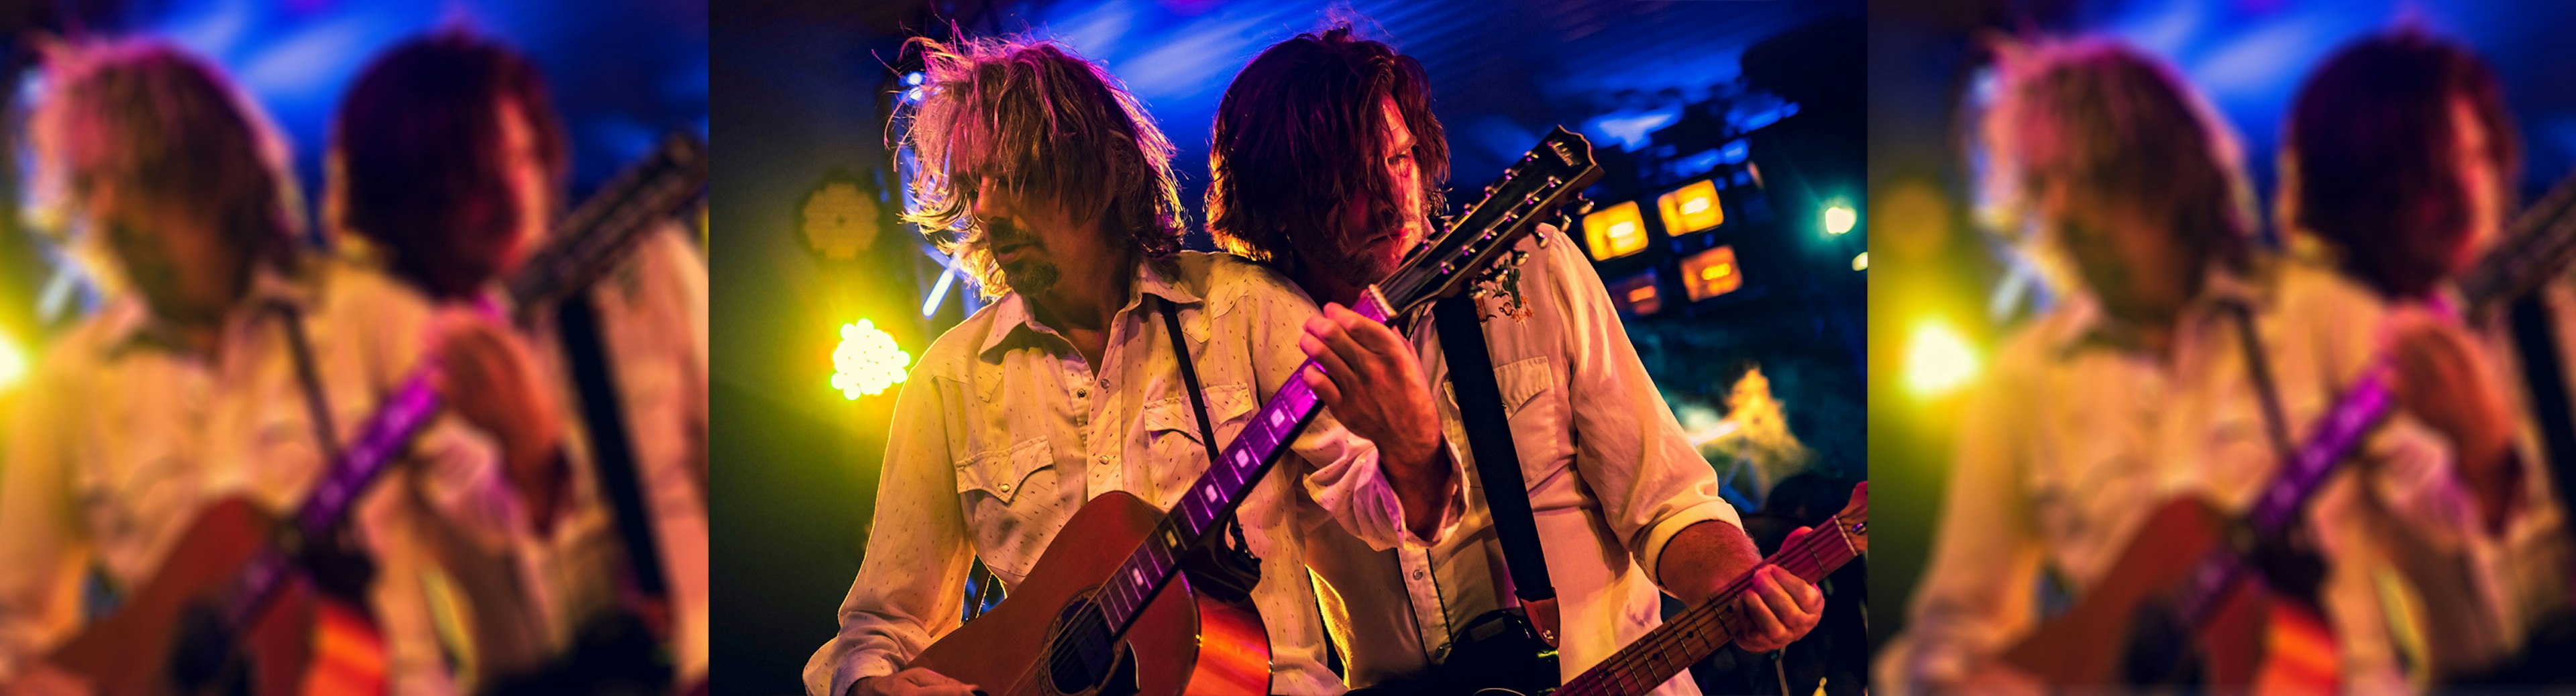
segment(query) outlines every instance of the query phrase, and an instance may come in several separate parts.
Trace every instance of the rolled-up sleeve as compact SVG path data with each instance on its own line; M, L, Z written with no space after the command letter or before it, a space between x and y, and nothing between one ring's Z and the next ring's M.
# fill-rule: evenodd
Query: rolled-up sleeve
M1452 486L1441 506L1437 530L1428 540L1411 533L1401 502L1381 467L1377 445L1352 433L1334 419L1329 409L1321 409L1290 448L1307 465L1300 475L1306 495L1346 531L1379 551L1398 547L1427 548L1455 528L1464 512L1463 485ZM1241 296L1219 300L1235 306L1218 309L1218 321L1243 322L1259 392L1266 404L1308 360L1298 343L1306 321L1320 312L1307 296L1274 273L1244 261L1219 262L1209 287L1223 293L1240 287ZM1452 446L1449 459L1455 481L1465 482L1464 461Z
M838 611L839 632L812 655L803 672L806 691L813 696L836 696L860 678L890 674L960 622L961 595L972 554L955 490L955 474L943 414L944 392L956 385L939 378L918 375L900 390L880 481L874 516L859 572Z
M1562 317L1561 337L1579 474L1602 504L1602 516L1659 587L1658 562L1666 546L1682 529L1709 520L1740 526L1739 513L1721 497L1715 471L1690 442L1642 364L1598 275L1571 242L1560 240L1539 250L1544 267L1523 282L1522 301L1533 304L1531 315Z

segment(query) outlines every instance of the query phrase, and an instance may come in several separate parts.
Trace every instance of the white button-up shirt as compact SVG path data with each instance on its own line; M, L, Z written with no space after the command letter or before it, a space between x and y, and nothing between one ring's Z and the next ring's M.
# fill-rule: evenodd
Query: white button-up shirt
M147 581L205 504L245 495L280 515L291 514L327 467L277 306L301 311L337 440L345 444L409 371L426 346L431 307L382 275L314 259L303 282L258 271L248 297L225 317L216 361L170 347L137 297L119 297L48 350L18 401L0 484L0 627L0 677L70 637L84 623L81 582L93 564L128 593ZM424 524L450 525L497 555L526 535L523 507L506 483L492 442L450 417L441 417L414 442L414 462L390 470L355 508L356 527L379 565L370 599L391 653L390 673L398 693L444 693L454 690L430 615L432 562ZM414 495L429 502L435 514L406 501Z
M803 675L810 695L837 696L858 678L889 674L958 624L968 560L979 557L1007 587L1017 587L1062 526L1087 501L1109 491L1126 491L1167 510L1206 469L1207 458L1158 304L1176 305L1219 441L1230 442L1252 415L1307 360L1296 344L1304 321L1317 313L1310 300L1274 273L1233 256L1182 251L1165 264L1140 261L1128 303L1114 316L1101 365L1087 365L1068 340L1034 319L1020 295L1009 295L944 334L926 351L898 398L872 526L860 571L841 608L839 633L812 656ZM1390 548L1400 543L1402 509L1377 468L1376 448L1320 413L1237 511L1251 551L1263 560L1253 599L1265 623L1272 653L1273 692L1334 695L1343 687L1325 665L1323 627L1305 567L1306 536L1329 525L1339 537Z
M2176 326L2170 358L2142 353L2105 334L2098 305L2080 297L2021 331L2000 351L1966 414L1929 566L1912 600L1908 644L1883 656L1881 682L1911 684L1954 679L2009 647L2034 625L2038 579L2050 568L2078 594L2103 578L2157 501L2180 495L2198 496L2233 514L2248 510L2278 464L2230 305L2250 308L2293 443L2302 439L2378 351L2384 306L2368 292L2333 274L2295 261L2276 261L2248 280L2214 270L2202 298L2188 306ZM2364 692L2404 689L2388 608L2406 606L2421 621L2479 621L2493 614L2499 588L2477 560L2493 542L2479 530L2473 501L2456 475L2447 441L2401 411L2363 443L2361 451L2323 485L2305 513L2328 565L2321 606L2335 632L2347 687ZM2433 565L2399 566L2402 547L2428 551ZM2448 581L2445 591L2410 592L2413 582Z
M1667 543L1682 529L1711 519L1740 526L1738 513L1720 497L1715 471L1692 446L1641 363L1596 272L1575 244L1543 226L1537 234L1554 236L1543 248L1535 235L1520 244L1531 256L1521 269L1517 295L1527 310L1525 318L1508 317L1499 296L1480 300L1486 338L1561 616L1558 663L1565 679L1580 674L1661 623L1656 565ZM1310 548L1308 561L1332 591L1325 601L1338 643L1349 647L1350 684L1364 686L1417 674L1445 657L1454 631L1485 612L1516 604L1476 468L1465 466L1464 516L1431 541L1382 551L1345 541ZM1439 386L1442 427L1453 454L1471 463L1463 427L1435 326L1426 318L1411 333L1428 380ZM1659 694L1698 693L1686 673L1657 688Z

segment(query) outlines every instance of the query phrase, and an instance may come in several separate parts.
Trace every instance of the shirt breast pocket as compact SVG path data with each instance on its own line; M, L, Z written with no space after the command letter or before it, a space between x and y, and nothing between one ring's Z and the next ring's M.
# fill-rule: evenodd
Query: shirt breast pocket
M975 455L957 465L955 478L962 512L976 538L978 554L990 567L1015 577L1024 576L1053 533L1070 513L1060 492L1060 469L1055 465L1052 448L1045 438L1032 438L1011 446Z
M1495 370L1496 383L1502 398L1515 449L1521 461L1526 482L1533 487L1562 470L1572 458L1565 450L1566 444L1563 434L1569 430L1566 420L1564 398L1556 388L1556 377L1548 356L1540 355L1499 366Z
M1208 446L1203 444L1194 406L1186 392L1149 402L1143 410L1144 443L1156 488L1154 502L1167 508L1177 501L1176 496L1199 478L1208 468ZM1244 384L1208 386L1203 395L1208 407L1211 425L1219 439L1216 449L1220 451L1239 433L1255 410L1250 388Z

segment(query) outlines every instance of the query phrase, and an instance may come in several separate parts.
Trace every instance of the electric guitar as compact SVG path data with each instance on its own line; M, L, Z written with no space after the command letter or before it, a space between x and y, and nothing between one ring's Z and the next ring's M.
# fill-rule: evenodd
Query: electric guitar
M237 497L212 502L124 606L90 625L51 654L50 662L88 680L104 696L152 696L245 690L259 695L384 693L385 648L360 602L323 591L314 581L308 553L340 539L356 502L443 407L428 377L435 366L424 361L367 421L290 519L280 519L252 500ZM505 283L521 319L586 287L617 262L660 220L700 197L709 175L705 147L692 139L673 136L642 162L624 171L560 223L556 237Z
M1556 696L1623 696L1648 693L1734 640L1741 623L1740 600L1751 594L1757 568L1740 575L1713 597L1688 608L1556 689L1539 692ZM1787 570L1812 584L1867 551L1867 481L1855 486L1849 503L1823 526L1786 543L1763 561ZM1477 696L1521 696L1525 692L1501 687L1476 691Z
M2282 572L2271 551L2298 524L2304 507L2331 474L2395 408L2389 360L2383 355L2366 367L2360 379L2317 420L2310 434L2274 474L2244 517L2235 519L2198 497L2168 500L2152 512L2101 582L2065 613L2043 624L2002 656L2004 663L2057 688L2097 688L2119 684L2201 682L2224 689L2279 693L2329 693L2339 690L2339 660L2330 626L2309 599L2276 593L2283 575L2313 575L2313 569ZM2576 257L2576 178L2569 178L2515 220L2503 242L2461 278L2467 317L2537 287ZM2151 645L2181 641L2182 647Z
M1218 529L1214 523L1238 504L1321 407L1314 393L1294 377L1287 380L1168 514L1133 496L1117 491L1094 498L1071 518L1014 593L989 612L936 641L906 666L930 669L996 696L1091 694L1268 693L1269 658L1266 634L1251 605L1194 587L1181 561ZM1527 255L1513 249L1518 240L1602 175L1584 138L1558 127L1485 190L1485 196L1437 236L1416 248L1387 280L1368 289L1354 310L1379 322L1412 315Z

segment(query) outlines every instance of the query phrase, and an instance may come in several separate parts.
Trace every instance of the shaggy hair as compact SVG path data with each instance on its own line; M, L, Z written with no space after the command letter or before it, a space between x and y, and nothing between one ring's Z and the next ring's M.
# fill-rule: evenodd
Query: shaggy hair
M1305 33L1268 48L1243 69L1223 96L1213 130L1210 157L1211 183L1205 195L1210 231L1222 249L1251 258L1270 261L1293 274L1299 263L1291 232L1338 228L1335 211L1344 204L1368 204L1376 210L1393 210L1399 183L1385 180L1373 154L1385 151L1381 97L1391 97L1416 140L1413 152L1424 189L1424 219L1436 220L1446 206L1443 193L1449 174L1449 151L1442 125L1430 110L1427 79L1419 62L1380 42L1353 38L1351 25L1343 24L1319 33Z
M2332 55L2302 88L2291 111L2288 133L2290 168L2297 180L2292 223L2337 246L2344 270L2390 296L2420 296L2450 273L2455 250L2468 241L2470 211L2477 193L2464 189L2456 174L2459 144L2452 104L2464 101L2488 134L2486 158L2496 165L2496 185L2508 192L2519 177L2521 147L2492 69L2465 49L2411 30L2364 39Z
M2010 52L1998 62L2003 82L1985 120L1985 133L1994 156L1996 182L2007 198L2028 204L2049 179L2062 180L2078 190L2117 200L2154 216L2177 237L2197 268L2213 264L2240 270L2248 264L2254 226L2250 191L2241 173L2241 154L2232 136L2184 82L2159 61L2124 45L2097 39L2042 44ZM2035 239L2048 265L2071 266L2055 238ZM2059 266L2052 273L2063 275L2070 271Z
M1011 290L990 250L988 233L973 216L977 185L987 181L1019 196L1060 201L1083 224L1096 218L1114 243L1126 243L1148 258L1160 258L1180 249L1185 223L1171 160L1175 149L1133 96L1101 67L1080 58L1058 42L1029 39L975 39L952 44L916 37L926 65L921 102L898 141L898 153L908 149L919 166L910 186L916 204L902 219L918 224L978 282L985 298L999 297Z
M259 113L208 64L170 45L145 40L61 47L48 56L55 87L30 118L30 130L38 188L60 198L50 202L68 213L106 184L124 196L208 215L228 244L245 251L248 258L283 270L297 267L300 224L293 181L286 172L284 149Z

